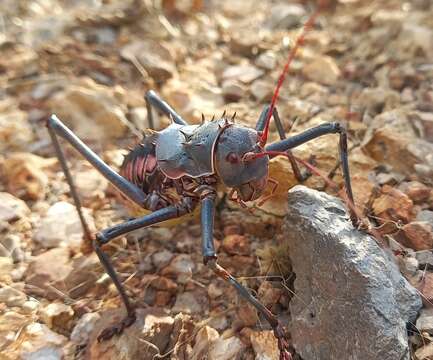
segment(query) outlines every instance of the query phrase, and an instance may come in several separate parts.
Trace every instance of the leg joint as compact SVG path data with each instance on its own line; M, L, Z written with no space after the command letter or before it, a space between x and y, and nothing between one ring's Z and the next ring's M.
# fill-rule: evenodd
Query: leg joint
M156 93L152 90L148 90L145 95L145 98L149 100L151 100L151 98L155 98L156 97Z
M217 255L204 255L203 258L203 263L205 266L209 266L212 270L216 268Z
M99 232L97 233L96 234L93 243L94 248L98 247L99 248L100 246L105 244L109 242L110 240L103 232Z
M341 134L346 134L346 130L344 126L341 123L337 122L333 122L331 123L335 132Z
M59 121L55 115L53 114L51 115L50 115L46 121L46 127L53 129L57 128L58 122Z

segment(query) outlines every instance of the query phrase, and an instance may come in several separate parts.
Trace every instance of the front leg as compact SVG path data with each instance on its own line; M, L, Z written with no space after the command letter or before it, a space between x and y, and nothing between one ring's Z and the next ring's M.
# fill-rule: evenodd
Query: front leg
M280 360L291 360L292 356L288 350L288 343L285 336L285 329L275 315L262 304L241 284L228 272L218 264L213 239L214 218L215 208L215 194L208 194L202 201L201 215L202 237L202 245L203 261L217 276L230 283L240 295L256 308L258 312L262 314L272 327L275 336L278 342L278 346L280 351Z
M350 177L348 158L347 134L345 129L339 122L334 122L330 123L325 123L288 138L271 144L265 147L265 152L276 152L274 153L286 151L314 139L327 134L339 134L339 146L342 171L345 184L346 193L349 201L352 205L349 209L352 222L355 226L358 224L358 218L352 207L354 203L353 194Z
M95 251L99 259L105 270L112 280L120 295L123 303L126 309L127 315L121 322L106 329L98 336L98 341L108 340L115 335L121 334L123 330L133 324L136 318L134 308L130 302L125 290L118 276L108 255L102 250L102 246L117 237L138 229L146 227L171 219L178 217L186 213L188 210L182 207L171 206L156 211L141 218L129 220L123 223L115 225L97 233L93 243Z

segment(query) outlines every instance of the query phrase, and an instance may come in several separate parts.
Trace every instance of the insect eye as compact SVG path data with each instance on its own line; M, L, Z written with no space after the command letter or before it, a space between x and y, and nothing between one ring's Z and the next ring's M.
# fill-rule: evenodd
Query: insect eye
M231 152L227 154L226 159L228 162L234 164L239 162L239 158L237 154L233 152Z

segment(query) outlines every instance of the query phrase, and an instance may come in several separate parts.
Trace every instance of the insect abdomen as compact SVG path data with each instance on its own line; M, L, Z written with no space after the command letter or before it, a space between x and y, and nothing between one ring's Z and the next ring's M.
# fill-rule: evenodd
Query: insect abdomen
M164 175L157 169L157 164L154 145L149 141L143 141L129 152L126 156L120 168L120 174L129 181L141 189L146 194L148 194L154 190L163 179Z

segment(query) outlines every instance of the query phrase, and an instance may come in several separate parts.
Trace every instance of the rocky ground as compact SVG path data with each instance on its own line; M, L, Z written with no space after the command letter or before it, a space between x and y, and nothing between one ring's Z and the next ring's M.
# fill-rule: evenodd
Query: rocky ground
M55 113L112 166L118 168L128 147L135 144L148 123L143 93L153 88L190 122L199 122L202 112L207 119L226 110L241 123L253 127L264 105L268 102L291 45L316 3L307 1L221 1L73 0L2 0L0 10L0 359L62 359L138 358L151 359L156 353L175 359L276 359L276 343L265 322L221 280L215 279L202 262L200 251L200 226L197 221L168 228L145 229L114 241L106 246L125 285L140 309L140 319L132 327L143 332L139 342L125 336L104 345L95 341L99 329L122 313L117 291L82 237L82 231L64 178L44 124L49 114ZM428 0L401 1L397 0L330 0L299 52L280 93L278 107L285 129L293 134L325 121L340 121L348 127L351 169L356 205L393 252L403 274L422 295L424 306L416 323L410 324L411 357L418 360L433 358L433 189L433 7ZM289 259L289 249L281 228L287 204L287 190L297 184L286 158L276 158L271 162L271 176L281 183L275 198L249 213L222 198L218 207L215 236L221 264L232 272L274 312L287 321L294 277ZM72 150L66 150L92 229L103 229L128 217L111 186ZM327 136L297 148L294 154L308 160L312 154L315 165L341 185L336 137ZM303 185L336 194L319 176L311 176ZM160 116L157 126L160 130L169 120ZM272 125L272 140L279 138Z

